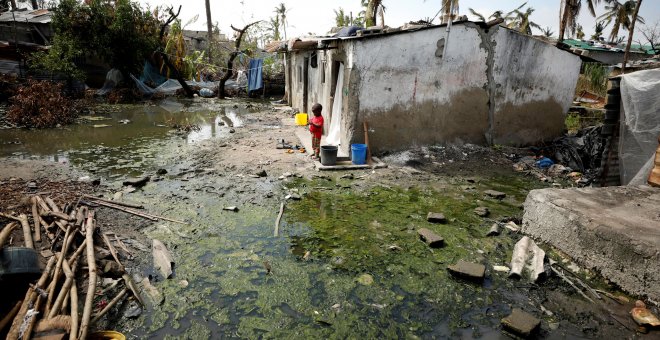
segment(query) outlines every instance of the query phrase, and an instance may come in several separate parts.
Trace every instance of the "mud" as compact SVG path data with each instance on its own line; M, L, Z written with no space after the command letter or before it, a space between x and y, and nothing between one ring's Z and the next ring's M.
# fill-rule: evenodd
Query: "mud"
M103 141L106 151L90 136L81 137L87 144L57 147L41 152L31 149L31 140L47 138L43 132L27 131L21 151L2 144L2 168L9 169L19 162L37 176L49 173L53 153L67 156L68 162L59 162L66 180L75 181L82 175L99 178L102 184L93 193L110 197L121 190L126 200L143 204L150 213L186 221L188 225L161 222L155 223L104 209L98 216L103 227L148 245L152 237L165 242L177 261L173 278L164 281L152 267L150 252L137 250L129 267L134 278L152 276L154 286L166 296L163 305L150 304L136 320L122 317L128 301L112 312L96 327L119 330L132 338L307 338L312 337L365 338L496 338L501 335L500 319L518 307L542 319L540 338L569 338L630 337L635 333L612 319L609 312L598 306L570 307L580 297L556 277L537 285L512 280L492 268L509 262L512 246L521 235L506 232L497 237L485 237L492 222L521 218L521 205L530 189L549 185L511 172L511 163L500 151L472 146L420 148L385 156L389 169L354 171L354 179L340 178L347 173L316 173L308 155L275 149L278 139L296 144L291 110L262 103L198 99L171 115L199 124L203 131L211 130L211 138L191 138L195 133L179 134L167 128L153 130L152 137L138 138L135 134L123 141ZM486 280L481 285L452 278L445 268L461 259L487 265ZM445 238L446 247L432 250L417 238L416 228L427 227ZM105 114L113 128L119 118L132 111L133 119L155 106L123 107ZM120 185L124 178L151 174L153 181L133 193ZM272 236L279 205L289 193L299 193L303 200L287 202L278 237ZM444 212L449 222L445 225L429 225L425 219L427 211ZM222 114L235 109L235 117L225 114L234 124L235 133L228 133L230 127L216 125ZM507 193L501 202L483 195L489 188ZM480 205L492 211L488 219L481 219L472 212ZM613 289L593 274L588 283ZM72 131L88 129L83 124L66 128ZM268 172L266 178L250 176L261 170ZM221 209L228 206L238 206L238 213ZM165 175L156 175L158 169L167 170ZM164 121L154 118L156 126ZM615 306L621 312L627 306Z

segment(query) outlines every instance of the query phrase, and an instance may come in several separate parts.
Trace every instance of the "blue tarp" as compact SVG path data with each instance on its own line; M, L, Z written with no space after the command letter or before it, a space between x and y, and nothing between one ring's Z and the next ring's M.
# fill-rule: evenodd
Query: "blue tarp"
M251 59L249 62L248 72L247 76L248 80L248 92L251 91L261 89L263 86L262 73L263 75L263 59Z
M156 86L159 86L168 80L165 76L161 75L158 69L152 65L149 61L145 61L142 74L140 78L141 81L146 84L152 84Z

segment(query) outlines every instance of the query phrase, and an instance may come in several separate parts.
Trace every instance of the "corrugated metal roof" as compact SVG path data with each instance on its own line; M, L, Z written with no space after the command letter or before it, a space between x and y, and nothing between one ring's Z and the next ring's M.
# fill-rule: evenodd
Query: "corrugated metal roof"
M8 11L0 14L0 22L12 22L16 21L19 22L40 23L45 24L51 22L52 18L52 14L49 10L45 9L41 9L33 11Z

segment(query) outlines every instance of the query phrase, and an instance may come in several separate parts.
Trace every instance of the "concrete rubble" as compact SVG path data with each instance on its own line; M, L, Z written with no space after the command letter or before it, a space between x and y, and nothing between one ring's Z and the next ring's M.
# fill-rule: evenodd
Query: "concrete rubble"
M647 297L656 301L660 299L660 209L660 189L641 186L639 187L617 187L570 189L548 189L534 190L530 192L525 203L522 231L526 234L543 241L570 255L576 262L585 267L596 271L629 293Z

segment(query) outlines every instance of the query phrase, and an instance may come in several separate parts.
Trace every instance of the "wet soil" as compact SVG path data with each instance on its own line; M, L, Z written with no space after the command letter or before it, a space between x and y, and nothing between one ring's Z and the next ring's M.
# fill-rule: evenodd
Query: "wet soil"
M261 102L200 100L103 108L98 114L104 121L82 121L77 125L50 131L0 130L1 140L15 143L0 145L2 180L23 175L23 180L51 177L70 182L100 178L101 186L78 188L108 198L121 191L126 201L144 204L150 213L186 221L187 225L165 222L155 223L106 208L96 213L103 228L148 246L152 237L163 241L173 253L176 261L174 277L166 281L153 269L150 250L128 244L134 255L128 268L136 281L147 275L166 298L160 306L149 301L147 308L135 320L123 316L134 303L125 302L98 325L98 329L116 329L133 338L359 338L503 338L500 322L514 308L521 308L542 320L539 338L640 338L626 314L630 307L606 299L594 304L587 302L556 276L538 284L512 280L492 267L509 263L512 247L522 235L506 231L498 237L484 236L492 223L519 219L522 215L521 205L530 189L553 185L514 173L505 152L474 146L421 148L382 157L390 165L387 169L324 173L315 171L308 155L276 149L278 139L296 144L291 110ZM483 263L487 268L486 280L481 285L451 277L445 268L459 260ZM417 228L428 227L445 238L446 247L432 250L417 238ZM153 179L143 188L133 191L121 185L125 178L148 175ZM170 120L200 126L200 130L184 134L163 126ZM595 274L580 269L580 276L594 286L615 290ZM430 224L424 219L429 211L443 212L448 217L448 224ZM281 201L287 204L277 236L273 232ZM483 193L490 189L506 192L506 199L494 200ZM487 206L492 214L485 219L472 212L478 206ZM565 262L560 255L545 247L554 259ZM290 194L299 195L302 200L284 200ZM237 212L222 209L229 206L239 207ZM132 120L128 125L118 123L122 119ZM100 123L113 126L93 128ZM255 175L264 170L266 177Z

